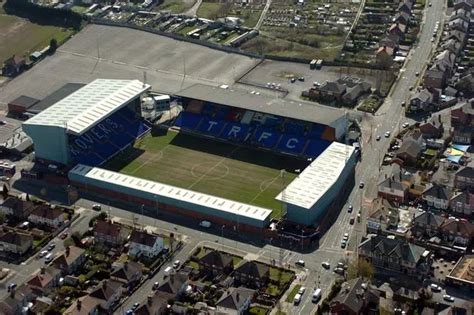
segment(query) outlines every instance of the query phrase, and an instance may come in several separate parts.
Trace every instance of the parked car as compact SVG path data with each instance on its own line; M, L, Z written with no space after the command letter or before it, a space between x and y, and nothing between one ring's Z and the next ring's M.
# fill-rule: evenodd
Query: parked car
M353 210L353 206L351 205L349 205L348 210L348 211L350 214Z
M389 138L391 134L390 131L386 131L384 135L386 138Z
M68 234L69 233L65 232L60 235L60 239L64 240L65 239L67 238Z
M448 302L454 302L454 298L452 296L445 294L444 296L443 294L443 299Z
M295 264L296 266L305 267L305 261L303 260L299 260L295 262Z
M152 285L152 290L156 290L159 286L159 282L154 282L153 287Z
M341 275L344 274L344 269L339 267L336 267L334 270L334 272Z
M431 286L430 287L432 291L437 292L439 292L443 289L438 285L433 283L429 285Z
M328 262L323 262L322 265L322 267L326 269L330 269L330 263Z
M293 301L294 305L298 305L301 301L302 296L300 294L296 294Z
M55 248L56 244L54 243L50 243L47 248L48 251L51 251Z
M381 138L381 136L379 135L376 136L376 141L379 141Z
M132 310L135 310L139 307L140 303L136 302L135 302L132 307Z
M17 284L13 282L9 284L8 287L8 292L12 291L13 290L17 287Z
M296 82L296 78L294 77L293 76L290 80L291 83L295 83Z
M92 209L96 211L100 211L101 209L101 205L97 204L94 204L92 207Z
M303 285L298 291L298 293L302 296L305 292L306 289Z
M302 76L298 78L299 81L304 82L305 80L306 79Z
M180 264L180 261L179 260L176 260L175 262L174 260L173 267L174 268L176 269L179 268Z
M355 220L354 216L353 218L352 216L349 221L349 222L351 225L354 224Z
M312 302L314 303L316 303L320 300L321 296L321 290L322 289L318 288L313 292L312 298Z
M361 189L365 187L365 184L362 180L359 185L360 190Z

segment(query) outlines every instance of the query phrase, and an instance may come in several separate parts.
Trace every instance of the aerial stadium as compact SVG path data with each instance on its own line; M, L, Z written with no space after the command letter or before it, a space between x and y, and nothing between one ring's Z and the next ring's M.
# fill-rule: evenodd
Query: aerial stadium
M214 87L198 84L189 87L172 96L179 108L179 113L164 125L155 125L143 118L142 103L151 87L137 80L110 80L98 79L81 88L25 122L22 129L33 139L36 161L66 171L70 184L82 190L101 194L153 209L157 212L178 214L195 221L204 220L267 236L272 222L286 221L295 225L316 228L324 223L341 201L340 197L347 189L347 183L353 183L356 155L353 147L337 142L343 139L348 124L346 115L335 109L323 108L227 87Z

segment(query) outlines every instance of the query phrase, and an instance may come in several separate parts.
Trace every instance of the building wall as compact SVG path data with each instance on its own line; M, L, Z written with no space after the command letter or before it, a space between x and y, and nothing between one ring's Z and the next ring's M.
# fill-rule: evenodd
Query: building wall
M338 179L319 200L315 203L311 209L307 209L291 204L286 204L287 210L287 219L291 222L307 226L315 224L320 218L324 216L333 202L335 200L340 196L343 189L348 182L353 183L354 170L356 162L356 155L354 152L347 162Z
M68 144L66 131L63 127L34 125L23 124L23 129L28 136L32 138L34 144L35 156L38 159L42 159L63 164L69 164Z

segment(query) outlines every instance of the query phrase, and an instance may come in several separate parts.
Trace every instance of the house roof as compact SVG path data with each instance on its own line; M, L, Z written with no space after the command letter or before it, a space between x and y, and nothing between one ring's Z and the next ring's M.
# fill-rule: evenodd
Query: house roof
M333 300L335 302L343 304L355 313L359 313L363 307L367 300L367 295L370 294L378 296L380 295L378 292L367 287L368 284L364 282L362 278L355 278L343 283L341 286L341 289ZM365 288L361 285L365 284L367 286Z
M415 158L420 154L422 150L422 146L419 143L412 139L406 139L402 144L400 148L397 152L397 155L402 154L406 154L414 158Z
M326 81L326 82L322 84L319 88L320 91L330 92L335 93L342 94L346 89L346 87L342 84L338 82L330 81Z
M242 287L236 288L233 287L224 292L224 293L218 301L217 300L216 306L234 310L240 310L243 306L245 304L246 300L253 297L256 291L246 288Z
M34 215L40 217L51 220L54 220L64 215L64 212L60 209L56 208L52 208L48 206L44 205L40 205L35 208L30 215Z
M119 268L112 272L110 276L122 279L128 282L138 275L141 275L143 267L140 263L132 261L128 261L125 263Z
M175 295L164 292L156 291L154 294L146 298L140 306L134 311L134 315L149 315L164 314L164 310L168 304L168 300L173 299Z
M7 103L9 104L7 105L12 105L24 108L24 109L28 109L29 108L38 102L39 102L39 100L28 96L22 95Z
M120 289L122 285L120 282L108 279L109 280L104 280L95 287L93 291L89 294L89 296L102 300L107 301Z
M158 235L150 234L146 232L148 231L133 230L130 237L129 241L132 242L148 246L149 247L153 247L159 237Z
M394 21L404 22L405 24L409 22L410 18L410 15L406 12L402 11L397 13L394 18Z
M430 196L438 199L445 200L449 200L451 196L451 191L447 188L438 184L434 183L431 187L427 188L423 193L423 196Z
M71 133L80 135L98 122L114 112L150 88L150 86L137 80L124 80L96 79L90 83L61 100L23 123L25 125L33 125L52 126L64 128Z
M68 267L76 261L80 256L84 254L85 250L81 248L74 246L70 246L68 250L66 249L62 255L58 256L53 262L54 265L59 268L59 267L64 266Z
M409 243L403 240L391 239L381 235L376 235L366 240L359 245L359 249L363 252L371 252L380 256L390 256L396 259L401 259L407 262L413 263L417 263L421 258L425 248L419 246L414 244Z
M343 95L343 99L350 100L354 100L362 94L360 93L363 93L367 91L371 88L371 85L369 83L365 82L361 82L352 87L347 89L345 94Z
M431 100L432 95L428 90L424 89L422 89L414 95L412 99L418 99L423 102L427 102Z
M93 310L98 307L101 301L100 299L95 298L88 295L81 297L72 304L64 313L64 315L90 315L92 310ZM78 305L78 301L80 302L80 306Z
M469 178L474 178L474 168L469 166L467 166L463 168L456 172L456 176L466 177Z
M413 223L416 223L421 225L425 225L438 227L442 225L445 219L444 217L437 215L436 215L431 212L425 211L426 212L417 213L413 219Z
M18 211L24 212L23 211L31 208L35 205L32 202L19 199L20 198L12 197L8 197L1 205L2 207L9 208L13 209L13 213L15 213Z
M44 269L44 270L39 272L30 279L27 283L28 285L33 286L40 288L44 288L48 286L51 282L55 280L61 272L60 270L53 266L49 266Z
M219 251L215 250L211 250L205 255L200 259L200 263L202 263L210 265L215 265L215 266L223 268L231 264L232 264L233 260L231 255L226 253L223 253Z
M422 133L428 133L426 132L432 133L436 133L440 131L441 127L441 125L434 125L434 123L432 122L429 122L421 124L419 128Z
M395 190L404 191L407 189L403 184L396 180L392 180L391 178L388 178L384 180L379 184L379 188L390 188Z
M19 232L15 231L8 231L4 234L0 236L0 242L2 242L19 246L21 246L27 242L32 242L33 240L32 236L29 234Z
M450 202L454 205L456 204L454 203L460 203L466 205L474 205L474 194L470 192L466 191L464 191L456 194L452 197Z
M183 272L178 272L178 273L170 275L167 281L160 286L158 287L157 291L167 293L169 293L173 295L176 295L181 288L188 280L188 274L187 274Z
M238 272L257 278L262 278L266 275L268 274L270 269L268 265L254 261L246 261L234 270L236 271L234 272Z
M449 232L455 234L459 233L462 235L469 236L467 237L473 238L474 236L474 224L473 224L466 220L454 219L447 219L441 226L440 228L445 232Z
M94 233L100 234L103 235L107 235L111 237L116 238L120 237L123 229L121 225L116 224L109 221L98 220L95 226L94 227Z
M46 109L50 107L54 104L58 102L62 99L68 96L74 92L85 86L85 84L73 83L67 83L57 90L50 94L34 105L27 110L30 113L37 114Z

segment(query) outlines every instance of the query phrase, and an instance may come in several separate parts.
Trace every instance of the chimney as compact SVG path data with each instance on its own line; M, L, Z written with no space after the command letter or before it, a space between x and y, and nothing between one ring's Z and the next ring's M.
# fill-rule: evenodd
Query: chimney
M82 305L82 301L79 299L78 298L76 305L77 305L77 309L80 310Z
M40 270L40 274L44 275L45 273L45 267L41 267Z
M65 249L65 254L67 258L70 254L70 248L68 245Z

